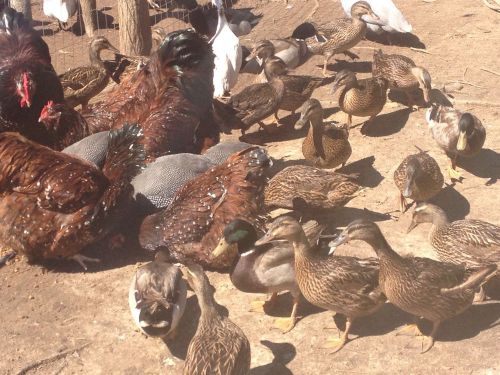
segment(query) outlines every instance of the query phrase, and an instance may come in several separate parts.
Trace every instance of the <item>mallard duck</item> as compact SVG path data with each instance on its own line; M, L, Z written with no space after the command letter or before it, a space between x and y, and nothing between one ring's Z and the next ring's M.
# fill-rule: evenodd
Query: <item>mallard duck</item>
M287 71L285 63L281 62L265 68L267 69L266 74L270 81L266 83L259 83L248 86L238 93L230 97L227 103L230 106L237 112L237 116L248 127L258 122L261 127L266 128L261 121L273 113L277 119L277 112L285 91L285 87L281 78ZM243 134L246 129L242 129Z
M212 168L185 183L181 189L176 192L172 202L169 206L145 218L140 228L139 241L145 250L166 252L172 261L184 263L194 261L212 269L227 270L233 263L236 253L235 249L214 259L210 254L218 243L228 222L237 218L245 219L258 227L262 225L263 188L267 179L265 174L272 162L264 149L257 147L251 147L232 155L223 163Z
M224 234L212 255L216 257L228 251L232 246L236 246L238 253L230 272L230 277L233 284L238 290L247 293L272 293L271 300L264 302L255 300L252 304L253 311L263 310L265 304L273 305L278 293L284 291L290 291L294 301L292 312L290 318L280 318L275 321L275 326L285 333L290 331L294 327L297 320L296 315L300 297L300 291L295 278L293 247L288 243L276 243L260 246L254 246L258 237L254 226L245 220L237 219L230 222L224 230ZM323 227L313 220L304 224L303 228L310 243L317 243Z
M486 136L486 131L481 122L477 117L470 113L460 111L451 107L442 106L433 104L432 107L427 110L426 117L427 122L434 138L438 144L446 153L450 159L451 163L449 170L450 179L460 179L461 175L456 169L456 165L458 157L471 157L477 155L481 150L484 144Z
M433 223L429 236L430 241L438 256L441 261L457 264L459 265L464 264L469 267L481 267L490 264L495 264L500 267L500 227L490 223L479 220L468 219L449 222L446 214L444 210L437 206L429 203L419 203L413 213L412 222L407 231L408 233L422 223ZM484 295L480 295L480 300L484 299Z
M308 49L312 54L324 56L323 71L323 76L327 75L326 71L328 62L335 54L343 53L351 57L357 56L348 51L355 46L365 37L367 26L365 21L362 17L369 14L373 19L378 20L378 16L373 12L369 4L365 1L358 1L352 5L351 11L352 19L348 18L344 18L336 20L326 25L320 26L314 25L316 29L316 38L311 38L306 41Z
M284 168L279 172L270 180L265 188L264 195L264 201L266 206L271 207L277 207L291 209L297 209L304 206L310 209L329 209L343 206L356 196L361 186L355 182L357 176L353 175L346 175L302 165L297 165Z
M396 54L384 54L381 49L374 52L372 67L372 73L374 77L382 78L387 80L389 89L404 91L408 99L408 106L412 108L414 101L411 92L419 88L422 90L424 99L426 103L430 102L431 81L431 77L429 73L425 68L417 66L411 59L405 56Z
M374 258L360 259L353 257L323 255L316 246L310 244L302 228L295 218L284 216L275 220L265 235L255 243L259 246L275 241L286 240L293 245L295 257L295 270L298 285L304 297L313 305L342 314L347 317L346 329L341 338L329 339L325 347L332 348L334 353L339 350L348 342L348 335L352 324L356 318L372 314L385 303L385 297L378 285L379 269L378 261Z
M301 109L301 116L295 125L295 129L300 130L310 121L310 127L308 133L303 142L302 147L302 151L304 158L314 166L320 168L334 168L340 165L344 166L351 154L352 150L348 139L349 135L349 130L346 126L342 127L338 127L333 124L328 124L323 122L323 110L320 102L316 99L310 99L304 103Z
M367 0L373 10L379 18L378 20L371 19L369 15L364 16L363 19L369 20L368 27L369 29L378 34L382 33L384 31L392 33L398 32L403 33L409 33L412 31L412 27L401 12L395 5L392 0ZM346 16L351 16L351 9L356 0L340 0ZM373 23L375 20L377 23Z
M386 102L387 97L386 93L388 84L384 78L375 77L358 80L353 72L345 69L337 73L332 90L332 94L336 92L340 87L343 87L339 97L339 108L348 115L347 123L350 128L352 121L352 116L365 117L371 117L367 122L371 121L377 115L381 112Z
M296 39L292 37L288 37L290 38L263 40L258 41L254 46L250 54L246 60L251 61L255 58L262 67L266 59L274 56L280 58L290 70L295 68L305 61L308 54L307 46L305 41Z
M99 94L108 85L110 78L110 74L100 56L100 52L107 49L119 54L119 50L114 47L104 36L98 36L91 41L89 50L90 66L83 66L71 69L59 76L64 89L64 94L66 101L70 106L74 107L81 105L82 109L86 109L89 101L95 96Z
M187 289L186 283L182 278L182 274L178 267L166 262L162 257L162 253L157 253L156 259L138 268L132 280L129 290L129 306L134 322L140 330L148 336L156 337L173 338L175 335L175 331L184 312L186 303Z
M394 172L393 178L396 185L400 192L399 197L400 209L402 213L406 211L407 207L406 198L412 199L415 201L426 201L436 195L440 192L444 182L444 178L436 161L425 151L419 150L419 153L410 155L405 158Z
M201 312L197 330L188 347L183 374L188 375L220 374L229 375L245 375L249 373L251 357L250 343L242 330L221 312L220 307L214 299L215 288L210 283L200 265L191 264L181 269L197 297Z
M215 34L210 41L214 55L214 66L213 80L214 88L214 97L229 96L229 92L237 82L239 72L242 62L242 49L238 38L229 27L225 14L224 8L221 0L214 0L218 11L218 22Z
M470 269L463 266L440 262L429 258L411 257L402 257L392 249L385 239L378 226L374 223L361 220L356 220L348 225L338 237L330 243L332 251L341 244L354 240L361 240L367 242L376 252L380 261L380 286L391 303L418 318L422 317L429 320L434 324L430 336L424 338L428 345L422 344L422 353L426 352L432 348L439 326L443 321L459 314L471 306L477 288L496 272L496 265L491 265L477 269ZM412 328L416 328L415 324Z
M309 99L315 89L323 85L326 80L318 77L297 75L289 75L287 74L280 77L285 86L285 91L278 109L289 111L293 113L303 105L305 101ZM266 58L265 65L266 67L265 72L279 70L283 62L280 58L274 56ZM279 121L279 117L275 119Z

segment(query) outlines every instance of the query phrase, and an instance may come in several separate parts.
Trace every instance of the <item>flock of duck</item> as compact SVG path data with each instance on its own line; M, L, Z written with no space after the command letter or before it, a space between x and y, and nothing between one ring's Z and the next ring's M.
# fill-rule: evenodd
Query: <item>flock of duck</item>
M298 307L302 296L311 304L347 317L343 335L328 339L324 346L336 353L348 343L350 330L357 318L371 315L388 302L414 316L416 323L422 318L432 322L432 331L422 339L422 353L432 348L442 322L463 312L475 302L485 300L484 284L500 280L496 267L500 264L500 227L483 221L469 219L450 222L442 208L427 202L441 191L444 181L440 166L427 152L421 150L404 158L394 172L394 182L399 192L398 207L405 213L411 200L416 202L409 231L423 223L432 223L429 239L440 260L401 256L390 246L377 224L364 220L354 220L325 247L325 225L315 220L303 222L295 217L313 216L318 209L331 210L345 205L363 190L356 175L341 174L328 169L345 166L352 152L349 136L353 117L368 117L367 126L377 126L371 121L384 109L388 89L404 92L409 108L419 104L428 108L425 116L434 139L450 160L449 177L454 180L462 179L457 167L458 157L473 157L481 151L486 137L485 128L475 115L432 102L430 73L406 56L375 51L372 64L372 77L360 79L349 69L340 70L333 78L327 75L328 62L336 54L358 57L348 50L363 40L369 27L378 32L411 32L411 27L391 1L341 1L348 16L321 26L311 21L298 26L290 38L258 41L247 53L228 25L221 1L213 1L218 10L218 26L210 41L215 56L213 77L215 118L244 132L254 123L267 128L263 121L280 110L301 113L293 129L309 128L302 144L303 164L284 168L270 177L272 161L264 148L240 142L224 142L204 149L204 154L176 154L159 157L131 179L135 197L148 213L140 225L138 239L141 247L156 252L155 260L138 268L129 287L129 304L134 322L146 335L175 340L175 333L182 326L189 285L197 296L201 312L197 330L189 346L185 362L184 374L247 374L250 368L250 344L243 331L226 316L214 298L215 291L203 269L229 271L231 282L243 293L271 293L269 301L253 301L251 310L260 311L275 304L277 293L288 291L294 297L290 317L277 319L274 325L285 333L293 329L298 320ZM67 102L83 107L114 78L100 57L100 51L107 48L119 53L104 37L98 37L91 44L91 60L94 78L82 86L81 70L70 71L61 76ZM315 88L332 83L332 92L340 91L338 106L347 116L346 123L339 125L325 122L320 101L311 98ZM65 150L72 155L82 153L100 166L106 152L88 157L99 148L112 148L114 143L122 142L116 134L108 138L87 138ZM374 249L377 257L364 259L334 254L337 247L354 240L364 241ZM287 73L312 55L323 55L323 77L292 75ZM240 72L259 73L257 82L232 95ZM270 222L268 214L274 207L295 210L300 215L283 215ZM161 46L173 38L159 28L154 28ZM148 60L136 59L130 65L132 70L140 69ZM423 335L416 324L403 328ZM74 258L80 262L93 260L78 254ZM127 143L131 152L140 153L133 144ZM104 213L96 209L89 220Z

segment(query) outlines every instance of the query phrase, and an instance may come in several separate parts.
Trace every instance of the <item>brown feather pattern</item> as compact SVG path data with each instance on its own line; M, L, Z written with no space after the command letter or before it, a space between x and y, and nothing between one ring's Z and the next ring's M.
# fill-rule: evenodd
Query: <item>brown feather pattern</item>
M142 247L151 250L161 250L166 252L170 258L178 262L195 261L207 267L215 269L226 269L231 266L236 255L235 250L215 259L211 258L211 252L218 243L228 222L239 217L261 227L259 215L263 197L264 173L270 162L266 152L258 147L252 147L231 156L223 163L187 182L176 194L173 202L164 210L149 216L143 221L140 231L140 242Z

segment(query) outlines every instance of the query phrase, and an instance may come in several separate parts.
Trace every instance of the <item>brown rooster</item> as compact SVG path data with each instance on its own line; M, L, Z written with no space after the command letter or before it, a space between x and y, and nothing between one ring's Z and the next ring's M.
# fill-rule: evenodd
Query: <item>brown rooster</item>
M57 104L50 100L43 108L38 121L44 125L51 143L45 145L55 150L59 151L77 142L90 135L87 123L81 114L66 104L58 103Z
M102 238L111 231L118 221L122 207L126 206L132 194L131 180L141 168L144 158L143 149L139 142L141 129L135 124L110 133L108 152L102 170L87 162L69 155L58 152L37 144L16 133L5 132L0 134L0 242L18 253L25 254L30 262L51 258L73 258L86 268L83 262L93 260L80 254L84 247Z
M22 15L10 8L5 8L0 15L2 21L0 25L0 131L11 130L16 130L31 139L43 144L48 144L47 135L37 122L43 106L50 100L57 102L63 102L64 98L62 86L56 73L51 63L51 59L48 47L39 34L23 19Z
M89 112L84 113L92 133L104 130L120 128L124 122L138 123L142 127L144 135L143 142L148 160L168 154L185 152L198 153L219 140L219 129L215 124L212 109L213 84L212 80L214 64L211 48L204 38L191 29L175 31L169 34L158 50L154 52L146 66L142 68L107 94L103 101L92 106Z
M234 154L223 163L188 181L176 194L173 201L166 209L145 218L140 229L139 241L143 248L153 251L157 250L164 251L170 259L180 262L194 261L204 266L212 269L223 270L228 268L232 265L236 252L229 251L226 255L213 259L211 253L220 239L227 223L236 218L244 219L254 224L259 224L259 215L263 200L263 190L266 178L264 174L271 162L265 150L257 147L251 147Z

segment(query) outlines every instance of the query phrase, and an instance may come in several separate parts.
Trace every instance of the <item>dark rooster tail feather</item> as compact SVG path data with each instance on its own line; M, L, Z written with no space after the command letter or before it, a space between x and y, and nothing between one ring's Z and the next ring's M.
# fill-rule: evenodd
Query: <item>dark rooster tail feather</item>
M110 184L97 205L93 217L94 218L101 213L105 213L118 204L123 198L127 198L132 191L131 181L145 165L145 153L144 148L139 141L142 137L142 132L139 125L127 125L118 130L110 131L109 135L108 150L102 170Z
M11 34L16 32L20 29L27 29L31 28L29 23L24 17L23 13L19 12L14 9L10 7L5 7L0 15L0 29L4 30L8 33Z

